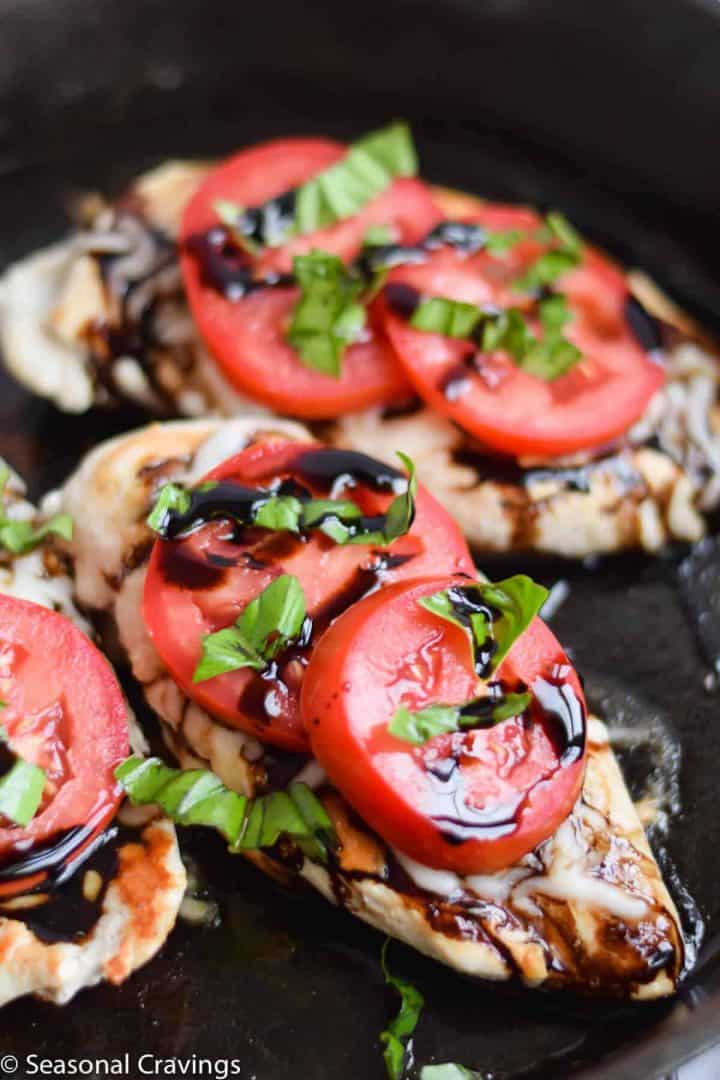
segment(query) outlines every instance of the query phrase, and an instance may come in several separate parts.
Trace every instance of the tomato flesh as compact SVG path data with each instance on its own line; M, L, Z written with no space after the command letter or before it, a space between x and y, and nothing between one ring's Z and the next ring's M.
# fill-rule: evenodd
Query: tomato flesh
M191 311L203 337L225 375L242 392L280 411L304 418L327 418L409 396L410 387L377 319L371 315L362 340L345 350L340 377L334 378L306 366L285 338L300 291L296 287L266 288L232 301L204 280L202 263L193 249L193 240L220 224L213 204L222 199L244 207L255 207L302 184L343 157L348 147L325 139L283 139L243 151L214 169L186 207L181 230L181 264ZM369 226L390 225L401 243L415 243L441 219L427 187L419 180L401 178L364 206L358 214L310 234L293 237L282 246L264 249L256 258L246 257L255 277L291 272L293 256L319 249L351 262L360 251Z
M643 413L652 395L664 382L664 371L634 338L624 315L630 295L624 274L601 253L585 245L581 264L558 278L557 289L563 293L574 318L563 332L583 353L582 359L563 375L548 381L522 370L505 352L482 353L471 343L417 330L386 303L384 309L385 327L407 375L419 394L435 409L455 422L488 447L513 456L553 457L599 447L622 435ZM396 268L388 277L388 285L405 285L425 296L440 296L475 304L524 310L532 329L539 331L533 300L512 289L512 284L547 248L531 235L497 258L484 251L471 255L445 248L429 255L423 264ZM517 229L534 234L542 222L533 211L487 204L465 219L494 231Z
M249 527L236 537L226 521L212 521L177 540L157 540L151 556L144 593L144 619L160 656L183 691L212 714L258 738L292 750L308 750L308 740L299 715L299 691L309 656L322 629L350 604L376 586L427 573L439 566L447 573L474 574L473 562L460 530L438 503L422 487L417 495L415 519L411 530L388 547L336 544L316 530L305 537ZM308 647L291 647L264 676L242 668L196 684L191 680L202 653L201 637L232 624L245 608L273 579L284 573L296 575L304 591L308 614L313 619L314 633ZM359 504L364 514L384 513L393 496L361 482L352 483L343 464L363 455L347 455L318 446L277 439L256 444L212 471L207 479L230 481L250 487L265 488L280 480L295 479L314 497L348 498ZM301 464L317 453L327 455L338 478L334 484L309 479Z
M42 802L33 820L25 827L10 825L0 829L0 855L43 843L56 833L91 823L101 828L112 815L123 793L113 770L128 754L127 707L121 690L109 663L83 633L64 616L32 603L0 594L0 697L6 704L0 717L14 754L46 770L47 780Z
M557 702L560 711L570 700L584 717L584 699L578 679L552 632L537 618L515 643L493 677L507 692L526 686L538 694L527 719L511 718L492 727L435 736L420 747L391 735L387 728L399 705L415 711L432 704L462 704L478 694L478 679L470 663L465 632L422 608L417 601L454 583L436 578L397 584L360 602L338 619L317 645L303 683L301 709L315 756L355 811L392 847L424 865L465 874L492 872L510 865L555 832L579 796L584 770L584 748L565 747L556 720L537 704L538 700Z

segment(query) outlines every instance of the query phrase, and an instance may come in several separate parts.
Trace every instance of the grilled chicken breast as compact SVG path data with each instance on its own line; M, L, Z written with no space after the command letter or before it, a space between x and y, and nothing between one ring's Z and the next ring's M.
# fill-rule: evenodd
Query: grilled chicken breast
M155 955L165 942L174 925L187 884L173 824L167 818L157 817L134 835L126 829L116 847L117 864L109 880L93 883L103 890L90 928L76 935L69 925L67 939L49 940L32 926L42 922L42 909L55 903L53 895L35 892L0 902L0 1005L29 993L59 1004L67 1003L79 990L104 980L118 984ZM60 611L88 634L91 628L73 603L73 583L66 557L49 542L26 555L13 557L4 552L0 561L0 592ZM22 483L13 476L5 490L4 509L11 519L36 519L37 511L24 497ZM146 748L145 740L129 710L130 740L134 751L141 754ZM92 884L80 869L73 882L60 887L85 895Z
M584 992L642 999L672 993L683 963L683 942L677 911L664 885L600 720L590 721L590 755L582 794L572 813L555 834L517 864L499 873L464 878L424 867L391 850L355 817L312 758L300 765L297 777L317 790L334 822L342 846L330 867L319 866L289 849L286 856L251 855L266 872L285 879L300 875L326 897L376 927L464 973L486 979L519 978L529 986L568 987ZM99 446L85 460L56 499L76 520L76 534L70 550L74 562L78 600L85 606L110 616L136 677L161 721L167 744L182 766L210 766L228 785L249 796L270 790L283 753L223 724L185 696L164 667L142 623L141 600L152 536L143 522L159 486L170 479L192 483L223 458L274 431L301 438L306 434L297 425L249 418L157 424Z
M706 532L704 513L720 503L720 413L717 405L720 370L711 342L640 274L630 278L635 295L661 323L669 378L639 423L619 443L594 454L564 460L516 462L493 455L448 421L417 403L401 414L377 410L356 414L317 429L325 441L392 459L398 447L416 457L420 478L461 523L471 544L481 551L533 550L578 557L633 548L655 552L669 540L696 541ZM10 267L0 282L0 343L8 368L23 384L71 413L129 398L157 416L257 415L263 412L242 398L228 383L200 341L186 305L174 241L184 203L208 170L203 163L171 162L141 177L114 206L92 199L78 228L65 240ZM469 207L466 196L438 188L434 196L449 216L462 217Z

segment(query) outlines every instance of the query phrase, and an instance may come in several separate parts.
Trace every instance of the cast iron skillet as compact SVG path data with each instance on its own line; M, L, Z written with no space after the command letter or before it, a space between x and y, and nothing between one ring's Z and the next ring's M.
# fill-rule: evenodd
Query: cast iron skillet
M685 305L720 331L717 193L720 188L720 8L713 3L620 0L587 6L574 0L365 0L364 4L175 0L0 0L0 263L58 235L64 223L63 201L91 185L117 192L136 171L171 155L220 154L261 137L296 131L350 136L399 114L412 120L429 177L493 196L559 206L589 235L625 259L644 266ZM457 1061L500 1077L585 1075L641 1078L662 1073L720 1037L720 897L716 869L720 819L717 809L718 700L703 687L708 666L682 602L676 569L682 552L656 562L637 557L604 561L597 570L544 564L540 576L570 578L571 592L554 625L613 716L655 716L674 727L682 747L682 811L675 814L664 858L697 903L706 931L698 965L674 1002L632 1008L474 985L396 944L391 963L421 987L428 1005L415 1042L416 1062ZM86 991L64 1010L23 1000L0 1013L0 1054L101 1057L133 1053L239 1059L243 1077L363 1080L383 1075L376 1036L397 1004L382 990L378 935L313 896L287 894L239 860L228 860L212 835L186 838L225 914L219 929L178 928L160 956L122 988ZM0 387L0 450L28 479L35 494L61 479L91 443L138 420L132 414L66 418L5 382ZM704 629L706 653L720 640L718 559L712 544L704 552L699 591L715 588Z

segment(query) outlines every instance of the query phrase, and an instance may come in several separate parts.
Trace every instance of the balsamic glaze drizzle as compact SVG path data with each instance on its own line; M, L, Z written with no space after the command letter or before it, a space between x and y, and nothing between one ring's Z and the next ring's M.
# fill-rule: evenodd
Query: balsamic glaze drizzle
M229 521L233 528L230 540L240 545L255 510L274 495L292 495L304 503L317 497L314 492L331 499L357 486L388 494L398 494L406 490L407 478L400 470L358 452L323 448L302 450L286 467L293 477L263 488L249 488L227 481L191 492L191 505L187 512L169 511L164 535L171 541L180 539L213 520ZM267 724L289 696L297 691L314 642L330 623L348 607L372 592L381 584L387 571L411 560L414 554L397 554L381 549L373 552L366 564L358 567L346 582L306 619L300 638L281 653L264 672L253 675L241 691L238 707L259 725ZM224 554L221 561L206 553L207 563L184 556L182 545L171 542L162 545L160 569L165 579L189 588L212 588L222 582L230 567L241 563L250 569L264 570L273 562L288 556L307 540L304 535L287 532L266 532L266 536L253 545L252 551L238 551L237 559ZM384 515L362 517L345 525L358 533L381 530L385 523ZM319 534L320 543L335 546L330 538Z
M194 489L190 494L190 506L186 512L169 511L163 531L164 537L172 541L186 536L212 520L228 520L240 526L250 526L259 508L274 496L291 495L305 504L315 498L308 487L291 478L262 488L252 488L230 481L222 481L210 488ZM302 452L289 467L298 477L331 499L337 491L359 485L381 492L399 494L405 490L408 478L400 471L359 452L323 448ZM352 535L382 530L385 520L384 515L366 516L344 523ZM338 517L329 511L316 521L315 526ZM202 568L201 573L208 574L221 570L215 561L212 567ZM236 531L232 539L240 543L241 535ZM203 582L198 581L196 586L201 587Z
M626 301L624 315L629 328L642 348L651 353L660 351L663 345L662 330L662 325L654 316L650 314L638 299L634 295L629 295Z

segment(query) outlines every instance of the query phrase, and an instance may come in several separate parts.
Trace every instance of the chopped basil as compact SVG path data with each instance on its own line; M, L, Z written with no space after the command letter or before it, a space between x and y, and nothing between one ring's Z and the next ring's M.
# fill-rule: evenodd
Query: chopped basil
M321 251L313 251L308 254L296 256L293 260L293 272L301 288L301 296L294 309L288 332L288 341L296 350L305 365L324 374L339 378L345 348L357 340L364 329L366 321L366 310L357 298L363 287L361 280L347 271L341 259Z
M284 574L276 578L256 597L248 604L233 625L202 637L202 656L193 676L193 683L204 681L224 673L248 667L257 671L265 671L269 662L301 634L306 616L305 597L299 581L292 575Z
M582 353L574 344L564 337L562 331L573 316L563 295L557 294L542 300L539 305L540 318L544 329L543 340L532 343L525 353L522 362L523 370L546 380L551 380L564 374L581 359Z
M485 250L490 254L494 256L500 256L505 254L525 238L526 234L523 230L515 229L508 230L488 233L485 245Z
M396 177L417 175L418 162L409 128L405 123L399 121L353 142L345 157L298 188L295 194L295 227L300 234L310 233L354 215L367 203L388 187Z
M146 521L147 525L154 531L162 535L166 532L172 514L183 515L191 509L191 495L187 490L173 483L167 483L161 488L156 501Z
M49 535L57 535L69 542L73 537L73 521L69 514L59 514L37 527L30 520L14 519L6 515L3 505L5 490L10 477L10 469L3 464L0 468L0 545L14 555L24 555L32 551Z
M491 661L491 670L496 670L516 640L522 635L539 612L548 595L548 590L525 575L519 574L495 583L480 583L479 588L484 601L499 614L493 619L492 632L497 645Z
M401 1003L399 1012L380 1035L380 1040L384 1047L383 1055L389 1080L399 1080L403 1076L408 1041L414 1032L419 1020L424 1004L424 997L410 982L390 973L387 966L387 951L390 939L384 941L381 953L381 964L386 984L394 989L400 995Z
M226 200L218 200L213 203L213 208L220 220L230 231L233 241L250 255L254 256L259 254L261 250L261 245L245 232L242 227L243 216L245 212L244 208Z
M421 1068L419 1080L484 1080L484 1075L459 1064L451 1063L445 1063L443 1064L425 1066Z
M389 725L389 730L392 735L405 741L419 746L437 735L459 730L460 708L456 706L432 705L413 713L405 707L398 708Z
M363 243L363 247L383 247L393 245L396 239L396 233L394 228L390 225L379 224L369 226L365 233Z
M422 300L411 317L410 324L418 330L438 333L457 339L478 338L483 352L506 351L522 369L543 379L550 380L564 374L581 359L582 355L579 349L563 336L563 329L573 317L564 296L557 294L542 300L538 309L543 331L542 339L537 339L520 309L510 307L499 312L486 310L472 304L441 297L430 297Z
M417 482L413 461L402 453L398 453L409 474L405 492L395 497L385 514L374 518L365 519L360 508L351 500L315 499L302 500L294 495L271 494L258 489L256 500L248 500L247 513L242 515L228 510L228 516L243 525L300 533L313 529L323 532L338 544L346 543L387 546L411 529L414 517ZM148 525L162 537L168 537L174 515L188 517L182 528L192 528L192 492L173 484L166 484L160 491L156 503L147 520ZM193 490L200 492L210 489L206 482Z
M472 712L472 706L484 705L486 699L481 698L470 701L461 706L431 705L414 713L402 706L397 710L388 728L391 734L404 741L417 745L422 745L430 739L441 734L452 733L471 728L492 726L512 717L522 715L532 702L532 694L527 693L511 693L498 698L496 703L485 713Z
M482 310L473 304L436 297L432 297L422 300L410 319L410 325L419 330L438 333L452 338L469 338L482 320L486 317Z
M548 597L548 590L525 575L516 575L496 583L478 582L452 588L420 599L419 604L429 611L461 627L467 633L474 661L476 651L485 645L489 633L493 637L494 647L489 666L489 672L496 670L514 643L528 627ZM493 617L490 625L484 610L472 610L473 606L489 609Z
M557 211L552 211L545 216L545 223L549 232L562 246L565 250L579 254L582 250L583 242L581 236L564 215Z
M277 531L299 532L299 525L304 506L295 496L275 495L259 506L255 512L253 525Z
M34 817L39 807L46 780L46 773L42 768L17 757L12 766L0 779L0 815L19 826L26 827ZM0 727L0 741L7 744L8 740L5 730ZM2 708L7 707L4 702Z
M546 215L544 227L538 231L538 239L543 242L556 242L557 246L543 253L514 284L515 290L532 292L552 287L560 276L579 265L582 255L582 238L566 218L558 212L552 212Z
M217 829L227 841L231 852L273 847L282 835L289 836L309 858L324 864L337 841L332 823L320 801L311 789L301 783L290 784L288 789L251 799L230 790L212 772L203 769L183 770L169 767L159 759L131 756L115 769L115 774L133 805L157 805L177 824L187 826L205 826Z
M559 277L578 265L579 257L576 253L561 249L552 249L541 255L528 269L525 273L514 282L514 288L519 291L532 291L549 287L555 284Z

